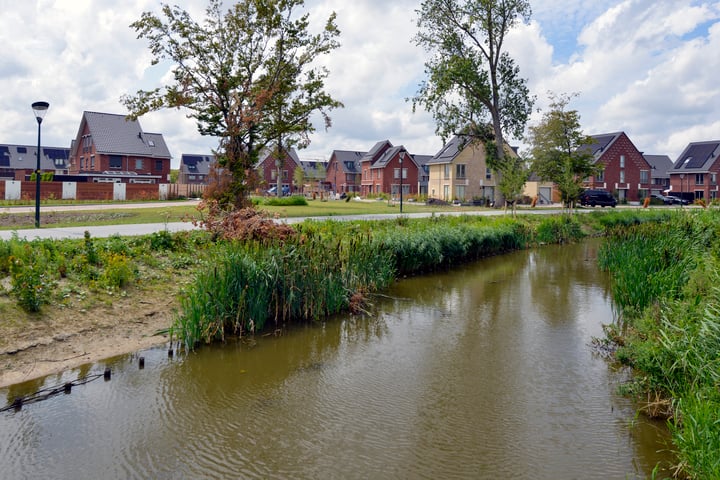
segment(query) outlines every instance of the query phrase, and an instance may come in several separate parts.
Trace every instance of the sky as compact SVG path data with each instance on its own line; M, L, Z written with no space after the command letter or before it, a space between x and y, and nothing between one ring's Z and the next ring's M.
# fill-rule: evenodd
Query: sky
M577 94L568 107L579 112L583 132L588 135L624 131L639 150L647 154L668 155L674 162L689 142L720 139L720 1L684 0L530 0L533 12L530 23L519 25L507 38L507 51L515 60L537 102L529 123L536 126L549 104L549 94ZM0 144L36 145L38 128L30 104L42 100L51 103L42 125L42 145L67 148L76 134L84 111L127 114L120 96L161 86L169 74L170 64L151 66L148 45L128 26L146 11L158 11L161 2L145 0L0 0L0 113ZM306 0L305 7L313 25L320 27L334 10L337 14L341 47L323 59L331 74L326 82L327 91L345 107L331 112L332 126L327 131L320 122L308 148L297 151L301 159L328 160L333 150L368 151L378 141L387 140L415 154L434 155L443 147L431 115L421 110L414 112L408 99L414 95L424 78L425 52L413 43L420 0ZM177 168L182 153L209 154L217 145L217 138L201 137L186 111L174 109L149 113L138 119L145 132L162 133L173 157L173 168ZM181 6L200 22L207 0L177 0L168 2ZM510 143L526 150L524 139L509 138Z

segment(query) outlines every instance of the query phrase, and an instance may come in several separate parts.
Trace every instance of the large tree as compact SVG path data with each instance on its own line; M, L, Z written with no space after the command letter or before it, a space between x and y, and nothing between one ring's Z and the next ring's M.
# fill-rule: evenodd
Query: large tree
M416 44L425 48L431 57L424 66L427 79L421 83L412 106L421 105L433 114L437 124L436 133L444 139L459 133L471 136L476 141L485 143L491 168L498 172L505 157L505 131L521 139L532 108L533 100L515 62L504 49L506 36L517 23L530 21L531 9L529 0L424 0L418 11Z
M593 138L582 133L580 122L580 114L575 110L568 110L568 104L574 95L551 95L550 109L544 113L539 125L529 127L529 141L533 160L532 169L542 179L554 182L559 189L563 204L572 207L579 198L584 180L588 177L598 173L599 167L594 164L594 158L590 146L593 142Z
M131 24L141 38L147 39L153 56L152 64L167 60L173 64L173 82L168 86L121 97L132 118L162 108L183 108L189 110L188 117L196 119L200 134L219 137L218 163L230 180L225 187L216 190L216 198L224 208L235 208L249 205L247 195L252 189L253 170L260 150L270 146L280 151L293 146L304 147L309 143L309 134L314 131L312 116L319 113L325 121L326 128L330 126L329 111L342 105L325 91L324 82L329 72L318 64L318 57L329 53L339 46L335 14L330 15L320 33L310 34L309 13L301 14L297 11L304 6L304 0L239 0L226 10L220 0L209 0L204 20L200 24L179 7L162 4L161 15L150 12L144 12L139 20Z

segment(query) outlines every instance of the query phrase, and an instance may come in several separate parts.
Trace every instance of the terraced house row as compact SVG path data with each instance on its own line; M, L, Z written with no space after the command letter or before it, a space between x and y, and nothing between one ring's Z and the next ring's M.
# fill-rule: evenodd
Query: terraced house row
M256 167L261 194L269 190L293 193L356 193L363 196L384 194L391 195L419 196L447 201L493 201L497 196L497 178L487 164L485 146L474 144L461 136L455 136L434 154L412 152L387 140L378 141L366 151L333 150L327 160L301 160L295 150L287 149L279 153L269 150L263 153ZM73 185L115 183L114 190L122 190L129 185L146 185L145 190L164 190L161 185L170 183L171 155L162 134L144 132L138 120L128 120L124 115L85 111L82 116L77 132L69 147L40 147L42 180L64 183L62 196L72 196ZM690 201L698 199L712 200L718 198L718 183L720 140L695 142L689 144L676 160L662 154L647 154L639 150L624 131L592 135L593 143L585 147L592 153L595 163L602 166L601 173L585 180L587 188L607 188L621 203L639 201L652 193L670 193ZM7 199L33 195L31 185L22 185L32 180L36 167L37 146L0 144L0 193ZM180 158L179 185L201 186L209 183L215 160L211 153L183 153ZM558 201L553 185L532 177L525 187L525 195L537 198L540 204ZM516 155L515 150L506 144L508 155ZM46 188L45 192L59 192L57 188Z

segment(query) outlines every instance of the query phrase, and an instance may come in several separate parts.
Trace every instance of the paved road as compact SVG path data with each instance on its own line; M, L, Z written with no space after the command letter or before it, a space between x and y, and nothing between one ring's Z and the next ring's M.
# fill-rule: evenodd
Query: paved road
M132 236L145 235L164 230L172 232L191 230L197 228L190 222L173 222L171 223L141 224L99 226L86 226L51 228L30 228L14 230L0 230L0 239L5 240L9 239L16 235L20 238L29 240L45 239L83 238L86 230L94 238L106 238L117 234L125 236ZM494 216L505 215L504 209L470 212L460 211L399 214L388 214L331 216L311 217L312 220L322 221L327 220L340 221L363 220L382 220L393 219L401 216L409 218L422 218L434 215L473 215ZM55 211L70 209L80 209L117 208L118 205L105 205L56 207ZM521 210L520 214L555 214L560 213L560 209L553 209ZM280 219L279 221L290 224L299 223L309 219L306 217ZM34 207L9 207L13 208L28 208L34 213ZM155 203L146 205L157 207L162 205ZM138 204L133 204L130 208L138 208ZM52 211L50 206L43 211ZM178 206L177 202L168 205Z

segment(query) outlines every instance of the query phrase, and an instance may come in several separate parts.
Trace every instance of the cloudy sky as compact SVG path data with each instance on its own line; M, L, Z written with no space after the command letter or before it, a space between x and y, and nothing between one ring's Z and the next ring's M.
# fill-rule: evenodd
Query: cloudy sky
M640 151L651 154L668 154L674 161L689 141L720 140L720 0L531 0L533 12L531 23L517 28L508 39L508 49L519 65L541 109L548 107L548 92L580 94L569 107L579 111L585 134L625 131ZM77 131L83 110L127 114L119 100L121 95L160 86L169 65L150 66L147 44L128 26L145 11L158 9L159 1L143 0L0 0L0 112L0 143L34 145L37 141L37 127L30 106L33 101L46 100L51 106L42 126L42 145L68 147ZM326 60L331 73L326 87L346 108L332 112L333 126L327 131L319 127L309 148L299 152L301 158L326 159L334 149L368 151L376 141L387 139L418 154L435 154L443 143L434 134L434 121L426 112L414 112L407 98L412 96L423 79L424 52L412 43L419 0L306 0L306 6L317 26L333 11L337 12L342 46ZM163 133L177 166L181 153L210 153L217 140L200 136L182 109L150 113L139 119L144 131ZM200 20L206 0L176 0L168 3L180 5ZM530 124L538 122L541 113L534 114ZM522 147L521 138L511 142Z

